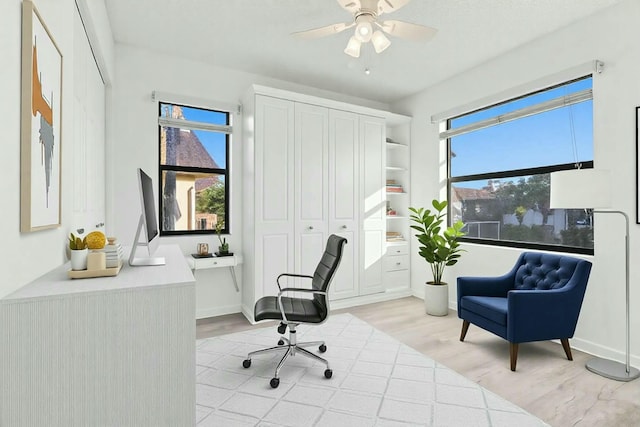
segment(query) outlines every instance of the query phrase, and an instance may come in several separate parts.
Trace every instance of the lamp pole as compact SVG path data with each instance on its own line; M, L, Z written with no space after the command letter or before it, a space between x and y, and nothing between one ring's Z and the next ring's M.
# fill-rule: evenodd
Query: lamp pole
M630 381L640 377L640 371L630 366L630 284L629 261L629 217L625 212L614 210L594 210L593 213L621 214L625 219L625 299L626 299L625 318L626 356L625 365L615 361L601 358L593 358L586 363L586 368L592 372L611 379L621 381Z

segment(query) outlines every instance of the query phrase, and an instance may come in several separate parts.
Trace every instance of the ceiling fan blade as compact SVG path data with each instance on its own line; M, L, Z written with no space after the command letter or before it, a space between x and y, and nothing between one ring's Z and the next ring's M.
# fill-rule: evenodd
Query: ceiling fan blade
M395 11L401 8L412 0L378 0L378 14L380 15L384 13L390 13Z
M339 23L317 28L303 31L292 33L292 35L301 38L306 39L310 39L323 37L339 33L355 25L355 23Z
M418 41L427 41L434 37L437 32L435 28L420 25L396 20L388 20L377 24L381 29L388 34L398 37Z
M337 1L342 8L353 14L355 14L361 7L361 5L360 0L337 0Z

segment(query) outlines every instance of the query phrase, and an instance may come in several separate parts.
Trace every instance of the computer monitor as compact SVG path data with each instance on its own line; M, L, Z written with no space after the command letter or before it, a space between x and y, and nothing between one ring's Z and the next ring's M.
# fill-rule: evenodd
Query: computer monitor
M165 261L164 257L152 257L159 245L159 237L158 224L155 206L155 199L153 191L153 181L142 169L138 168L138 184L140 196L142 212L140 216L136 232L129 259L130 266L143 266L164 265ZM148 256L136 257L136 252L139 246L147 246ZM142 230L144 230L145 239L140 242L140 235Z

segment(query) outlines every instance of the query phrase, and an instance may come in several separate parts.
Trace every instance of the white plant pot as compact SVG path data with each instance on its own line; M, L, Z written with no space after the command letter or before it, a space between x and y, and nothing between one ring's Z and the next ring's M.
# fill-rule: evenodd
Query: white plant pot
M436 285L427 283L425 285L425 296L424 300L426 313L435 316L446 316L448 313L448 284L445 283Z
M82 250L71 250L70 258L71 262L71 266L72 270L86 270L87 268L88 249L84 249Z

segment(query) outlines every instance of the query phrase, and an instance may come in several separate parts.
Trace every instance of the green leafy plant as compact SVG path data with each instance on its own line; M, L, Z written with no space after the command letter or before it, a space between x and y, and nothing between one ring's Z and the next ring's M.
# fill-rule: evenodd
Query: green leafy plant
M85 238L81 238L78 236L76 236L72 233L70 233L69 240L69 248L72 250L82 250L87 248L86 236Z
M226 243L226 238L221 238L221 233L223 229L223 221L219 220L216 224L215 230L218 236L219 241L220 243L219 250L222 254L229 251L229 246L227 242Z
M438 201L434 199L432 205L435 211L429 209L409 207L411 213L410 218L416 225L410 227L419 232L415 234L420 244L418 253L429 263L432 271L434 284L443 284L442 277L445 267L455 265L458 261L461 255L462 250L459 246L458 238L466 234L461 231L464 226L463 221L458 221L449 227L443 227L444 215L443 210L447 207L448 201Z

